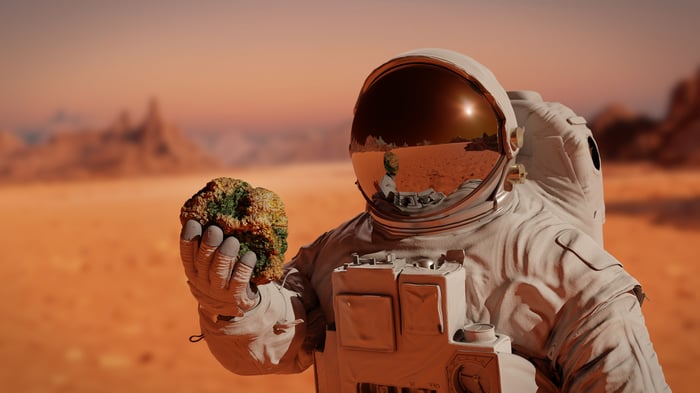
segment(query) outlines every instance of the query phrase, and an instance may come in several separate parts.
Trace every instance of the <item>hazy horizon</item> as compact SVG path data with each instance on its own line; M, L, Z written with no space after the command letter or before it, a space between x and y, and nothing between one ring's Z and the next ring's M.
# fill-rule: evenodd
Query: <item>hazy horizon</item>
M486 5L447 0L438 2L360 1L349 3L313 1L281 2L205 1L196 4L184 1L106 2L38 0L0 3L0 49L6 56L0 68L0 129L25 129L55 120L91 127L104 127L126 109L135 121L141 118L151 96L159 98L165 117L186 131L215 129L250 130L277 130L315 128L340 124L351 118L357 92L369 71L396 54L419 47L442 47L468 54L491 69L505 88L538 90L546 100L562 102L587 117L610 103L621 102L633 110L657 117L665 113L671 88L680 80L695 73L700 63L697 41L700 29L695 19L700 12L700 3L680 0L671 4L653 1L573 2L499 0Z

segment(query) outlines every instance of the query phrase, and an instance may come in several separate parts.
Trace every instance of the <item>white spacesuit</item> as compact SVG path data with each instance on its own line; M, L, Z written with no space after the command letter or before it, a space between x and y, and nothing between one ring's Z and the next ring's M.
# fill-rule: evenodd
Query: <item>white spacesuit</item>
M639 285L603 247L600 229L604 214L598 159L590 134L582 138L587 156L582 162L565 138L534 131L539 97L534 92L512 93L510 99L490 71L470 58L447 50L428 49L404 53L374 70L363 86L355 109L350 148L358 185L367 202L367 210L306 246L288 263L283 281L250 288L247 283L256 257L249 253L237 261L238 241L224 237L216 226L203 229L191 221L184 226L181 242L182 257L189 281L198 300L202 333L213 355L227 368L237 374L294 373L315 365L317 391L322 393L355 392L654 392L669 391L639 309L644 296ZM523 180L525 170L535 169L531 180ZM571 113L568 125L582 123ZM582 164L561 164L568 159Z

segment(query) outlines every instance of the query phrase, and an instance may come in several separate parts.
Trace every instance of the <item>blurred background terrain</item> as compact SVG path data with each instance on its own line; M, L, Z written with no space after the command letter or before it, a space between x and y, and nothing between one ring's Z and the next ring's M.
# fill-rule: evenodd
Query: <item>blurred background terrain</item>
M182 173L217 168L247 168L256 166L348 160L350 119L327 128L311 129L306 131L234 132L184 132L163 117L157 99L151 98L142 119L134 121L129 113L121 113L111 124L95 129L77 129L47 130L19 135L8 131L0 132L0 183L65 180L69 179ZM669 89L667 109L660 118L655 118L645 113L636 113L620 102L609 104L593 115L588 125L594 133L603 159L610 163L626 162L651 164L665 168L700 168L700 65L694 74L677 82Z
M434 2L358 1L348 5L322 1L275 2L186 1L106 2L33 0L0 2L0 216L5 224L0 237L0 297L0 390L11 392L161 392L283 391L291 393L313 391L313 372L289 376L239 377L224 370L207 351L205 343L191 344L186 338L198 332L195 303L185 283L178 256L179 210L182 203L214 176L233 176L276 191L284 199L290 219L290 259L298 248L362 210L365 203L356 188L347 152L353 104L365 76L383 61L406 50L434 45L468 54L489 67L506 89L537 89L547 101L560 101L587 118L601 148L607 207L604 244L644 286L650 299L643 307L649 330L668 380L674 392L694 392L700 363L699 270L695 245L700 239L700 53L697 49L699 3L681 0L667 5L652 1L572 2L499 0L478 6L446 0Z

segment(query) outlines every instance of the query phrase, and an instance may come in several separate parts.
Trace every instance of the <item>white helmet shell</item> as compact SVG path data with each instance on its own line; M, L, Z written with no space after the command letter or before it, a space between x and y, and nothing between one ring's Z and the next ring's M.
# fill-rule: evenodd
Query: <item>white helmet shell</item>
M388 61L373 71L363 85L356 105L351 135L350 151L358 185L368 203L368 209L377 224L396 234L444 231L480 217L496 209L508 193L503 190L506 177L519 147L515 140L517 125L514 112L506 92L488 69L469 57L445 49L422 49L404 53Z

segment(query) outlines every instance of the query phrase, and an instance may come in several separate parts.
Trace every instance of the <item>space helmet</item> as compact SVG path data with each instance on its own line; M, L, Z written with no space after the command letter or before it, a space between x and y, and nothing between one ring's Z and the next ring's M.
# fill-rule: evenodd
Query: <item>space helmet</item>
M515 163L515 157L523 139L522 130L517 127L515 114L505 91L488 69L467 56L444 49L421 49L399 55L375 69L368 77L362 87L355 107L351 133L350 152L358 186L367 201L367 208L376 225L393 234L436 233L452 229L498 210L509 197L512 184L524 179L524 169Z

